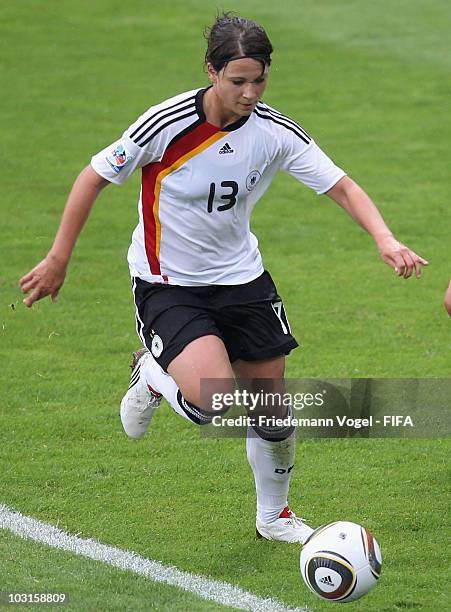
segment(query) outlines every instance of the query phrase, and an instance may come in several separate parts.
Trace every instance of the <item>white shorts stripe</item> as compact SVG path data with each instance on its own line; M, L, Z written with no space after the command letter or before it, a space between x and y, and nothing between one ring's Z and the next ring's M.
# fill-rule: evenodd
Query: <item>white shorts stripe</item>
M146 346L145 339L143 333L144 324L140 317L138 309L136 302L136 297L135 293L136 289L136 280L133 276L132 281L132 290L135 307L136 329L138 335L142 342L144 346L150 350L150 348Z

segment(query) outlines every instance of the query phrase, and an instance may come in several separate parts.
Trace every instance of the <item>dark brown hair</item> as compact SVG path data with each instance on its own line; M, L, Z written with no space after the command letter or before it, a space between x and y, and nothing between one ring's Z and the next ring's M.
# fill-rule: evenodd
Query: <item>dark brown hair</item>
M239 17L227 12L217 17L215 23L204 31L204 35L207 41L207 49L205 57L205 63L210 62L214 68L218 72L231 60L247 57L255 59L261 62L263 68L271 63L270 55L274 49L264 29L256 22Z

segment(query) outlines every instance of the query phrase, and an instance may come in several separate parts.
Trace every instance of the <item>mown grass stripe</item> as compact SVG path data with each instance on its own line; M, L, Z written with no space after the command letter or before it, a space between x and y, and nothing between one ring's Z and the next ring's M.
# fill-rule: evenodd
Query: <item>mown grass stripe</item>
M308 608L288 608L280 602L270 598L261 598L238 587L225 582L220 582L179 570L171 566L166 566L156 561L145 558L133 552L120 549L97 542L91 539L84 539L68 534L53 526L27 516L0 503L0 529L6 529L23 538L32 540L95 560L102 562L125 571L130 571L155 581L176 586L197 595L202 598L242 610L257 612L310 612Z

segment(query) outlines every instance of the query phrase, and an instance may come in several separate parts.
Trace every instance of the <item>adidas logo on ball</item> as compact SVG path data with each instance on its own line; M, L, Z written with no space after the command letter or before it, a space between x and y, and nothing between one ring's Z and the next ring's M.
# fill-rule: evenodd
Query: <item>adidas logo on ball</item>
M334 586L334 584L330 576L327 576L319 580L319 582L333 586Z

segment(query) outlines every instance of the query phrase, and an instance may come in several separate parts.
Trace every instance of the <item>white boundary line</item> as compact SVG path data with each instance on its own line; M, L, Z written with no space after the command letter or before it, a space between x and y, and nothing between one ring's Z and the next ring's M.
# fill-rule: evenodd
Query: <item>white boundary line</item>
M155 581L179 587L200 597L209 600L241 610L256 612L311 612L308 607L298 608L289 608L279 601L269 598L264 599L257 596L229 583L212 580L204 577L188 573L171 566L166 566L156 561L145 558L133 552L123 550L97 542L91 539L84 539L66 533L55 527L13 510L0 503L0 529L6 529L22 538L31 540L102 562L122 570L127 570Z

